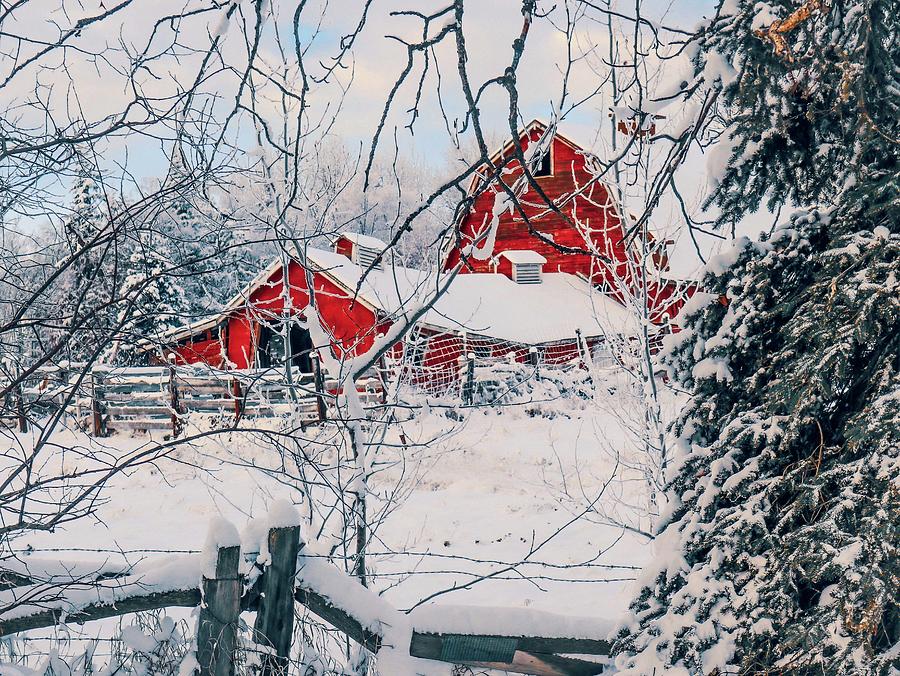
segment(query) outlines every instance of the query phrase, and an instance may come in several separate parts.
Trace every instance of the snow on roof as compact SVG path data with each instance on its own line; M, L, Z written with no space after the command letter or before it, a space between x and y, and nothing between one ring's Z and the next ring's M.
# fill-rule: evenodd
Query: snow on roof
M394 314L409 302L417 298L422 287L428 280L428 275L422 271L404 267L387 265L383 268L368 269L368 273L358 292L358 298L364 303L375 309L388 314ZM313 248L308 248L306 252L307 258L316 270L326 274L351 294L356 293L358 283L367 268L353 262L345 256L332 251Z
M457 275L447 292L422 319L424 323L438 328L475 334L531 345L575 338L577 329L585 336L598 336L611 329L621 333L623 329L631 324L629 312L615 300L593 289L587 282L567 273L544 273L542 285L519 285L504 275L476 273Z
M380 239L370 236L352 232L343 232L338 238L344 238L353 243L366 248L374 249L378 251L383 251L387 248L387 244Z
M500 253L499 255L506 258L511 262L515 264L538 264L543 265L548 261L540 254L531 250L507 250Z
M474 273L457 275L446 292L420 320L422 324L443 331L461 332L530 345L572 339L578 329L585 337L602 335L606 330L620 333L631 324L629 312L614 299L593 289L587 281L566 273L545 273L541 284L521 285L501 274ZM358 301L386 315L393 315L417 302L427 300L438 286L438 280L422 270L386 265L384 269L370 269L358 292ZM354 294L365 269L337 252L309 247L305 252L311 268L326 275L350 294ZM227 304L219 318L247 302L254 291L280 267L281 260L277 259ZM173 340L195 334L199 326L193 325L172 331L166 338Z

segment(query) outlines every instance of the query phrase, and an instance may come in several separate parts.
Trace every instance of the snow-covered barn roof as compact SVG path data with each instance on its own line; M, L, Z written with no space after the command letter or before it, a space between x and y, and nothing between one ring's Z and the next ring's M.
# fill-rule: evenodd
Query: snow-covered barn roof
M441 331L464 332L524 344L537 344L574 338L577 329L585 336L603 335L603 329L621 332L629 323L627 310L616 301L592 288L587 281L566 273L544 273L541 284L521 285L502 274L458 274L445 293L419 321L422 325ZM305 251L310 268L326 276L372 310L390 316L418 301L426 300L438 287L440 280L423 271L397 266L369 270L357 292L357 286L366 270L345 256L332 251L309 247ZM244 306L255 291L267 282L283 263L277 258L244 289L227 303L220 315L172 331L165 337L171 341L180 340L217 325L232 311Z
M575 276L565 273L545 273L541 284L521 285L502 274L479 274L459 274L446 293L422 319L425 324L444 329L471 333L529 345L573 339L578 329L585 336L597 336L612 328L620 332L630 324L628 311L615 300L591 288L589 284Z
M615 300L591 288L588 282L567 273L545 273L540 285L520 285L502 274L478 274L458 274L447 290L421 319L420 323L439 330L468 333L525 344L537 344L575 338L576 329L586 336L596 336L613 327L619 332L630 324L628 311ZM426 299L440 284L432 275L411 268L389 267L370 270L358 291L358 299L370 307L387 315L394 315L407 304ZM354 292L365 270L344 256L330 251L309 248L307 252L308 261L349 292ZM544 258L535 252L520 251L525 262L534 262L534 256Z

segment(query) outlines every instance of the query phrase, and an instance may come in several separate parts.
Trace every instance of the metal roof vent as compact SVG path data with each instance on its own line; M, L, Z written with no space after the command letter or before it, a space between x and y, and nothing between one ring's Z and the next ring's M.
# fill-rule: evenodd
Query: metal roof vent
M540 284L542 280L542 272L546 259L535 251L525 250L512 250L500 252L500 257L505 259L500 266L500 271L505 273L515 282L521 284Z
M381 240L371 236L348 232L344 232L335 240L335 251L349 257L352 262L361 267L368 268L373 266L381 253L387 248L387 244ZM382 269L382 261L378 261L377 269Z
M539 264L523 264L514 264L513 269L513 281L520 284L537 284L541 283L541 271L542 266Z
M381 251L380 249L371 248L358 243L354 246L354 262L361 267L368 268L374 265ZM382 266L382 261L379 261L375 269L380 269Z

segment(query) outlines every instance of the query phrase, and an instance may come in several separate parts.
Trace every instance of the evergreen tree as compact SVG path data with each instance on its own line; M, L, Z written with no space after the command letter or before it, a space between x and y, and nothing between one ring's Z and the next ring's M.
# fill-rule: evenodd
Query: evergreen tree
M171 156L169 169L164 186L169 197L157 220L155 229L168 238L172 255L170 274L180 277L179 285L184 289L182 315L188 322L216 312L258 272L259 263L231 227L222 224L211 205L203 201L180 144L176 143Z
M112 306L115 286L112 270L116 250L106 202L97 180L87 172L81 172L72 187L73 201L71 214L63 225L68 249L65 256L71 260L63 281L61 302L64 308L65 324L62 329L70 333L69 355L76 360L86 359L92 356L108 335L113 314Z
M702 292L686 306L679 320L685 330L669 338L663 359L674 379L694 395L674 426L678 457L669 472L669 507L655 545L656 556L643 573L639 591L617 640L619 674L896 674L900 666L900 208L900 95L900 11L890 2L779 2L725 1L701 36L696 65L708 80L717 79L733 152L712 199L721 209L721 223L735 222L769 196L770 209L790 202L805 208L759 242L742 239L707 266Z
M162 335L183 323L184 292L178 283L178 278L168 273L172 262L165 252L165 247L145 237L139 241L128 262L129 274L124 281L117 319L121 327L118 339L113 343L105 359L121 365L139 365L143 363L145 353L138 350L144 340L154 344L163 344Z

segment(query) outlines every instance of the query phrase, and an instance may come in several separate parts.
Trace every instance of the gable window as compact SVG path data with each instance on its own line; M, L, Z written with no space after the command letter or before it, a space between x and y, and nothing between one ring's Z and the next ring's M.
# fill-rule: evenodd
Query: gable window
M552 145L544 155L538 167L536 167L533 173L534 178L535 177L553 176L552 165Z

